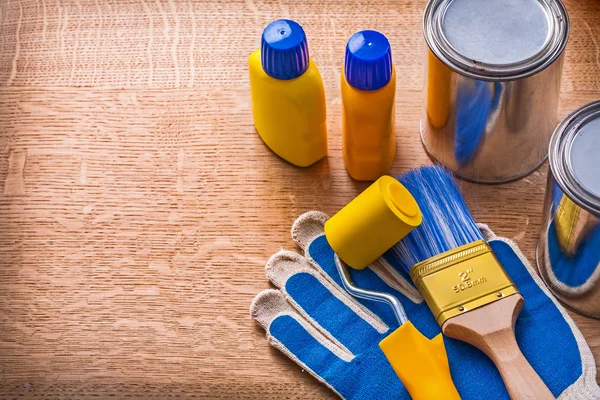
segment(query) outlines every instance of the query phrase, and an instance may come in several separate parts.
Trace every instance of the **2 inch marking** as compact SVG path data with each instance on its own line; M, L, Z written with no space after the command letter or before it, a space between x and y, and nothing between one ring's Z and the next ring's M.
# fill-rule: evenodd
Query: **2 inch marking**
M475 279L471 279L470 275L473 271L473 269L468 269L457 274L461 279L462 283L453 286L452 288L455 293L460 293L460 292L471 288L478 285L486 282L486 278L482 277Z

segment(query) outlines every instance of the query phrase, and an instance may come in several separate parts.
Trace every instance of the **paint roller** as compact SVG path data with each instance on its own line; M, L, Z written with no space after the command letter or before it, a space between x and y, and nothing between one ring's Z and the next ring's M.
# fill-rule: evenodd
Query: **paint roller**
M436 399L460 399L451 377L444 343L441 333L430 340L421 334L408 319L400 301L388 293L377 292L356 287L352 282L347 265L359 270L365 268L393 246L422 222L421 212L417 203L408 190L395 179L389 176L383 176L374 183L326 222L324 229L328 241L335 253L335 262L344 286L349 293L356 297L388 303L392 308L400 326L379 343L381 349L414 400Z

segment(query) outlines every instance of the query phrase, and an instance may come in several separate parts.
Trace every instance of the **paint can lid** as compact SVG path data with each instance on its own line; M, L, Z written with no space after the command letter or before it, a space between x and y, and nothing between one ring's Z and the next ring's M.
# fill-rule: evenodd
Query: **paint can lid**
M549 153L549 162L553 175L563 191L574 201L584 208L596 215L600 215L600 100L584 106L570 114L567 118L558 125L551 139Z
M284 80L288 80L296 78L302 75L308 68L310 61L307 40L304 30L296 21L281 19L270 23L263 31L261 42L261 61L263 69L268 75L276 79Z
M392 60L391 47L389 41L382 33L371 30L364 30L356 33L350 38L347 44L345 56L344 71L347 82L353 87L359 90L372 91L377 90L385 86L390 82L392 75Z
M424 34L429 46L436 56L456 71L475 78L492 80L513 79L530 75L544 68L554 61L562 53L568 38L569 24L566 9L560 0L497 0L491 1L469 0L431 0L426 8L424 18Z

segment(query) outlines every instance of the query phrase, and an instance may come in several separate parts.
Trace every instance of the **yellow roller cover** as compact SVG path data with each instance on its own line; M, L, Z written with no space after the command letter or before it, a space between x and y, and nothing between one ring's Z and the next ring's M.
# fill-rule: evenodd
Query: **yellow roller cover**
M421 213L417 203L409 191L399 182L391 176L382 176L358 196L326 222L324 228L326 237L331 247L346 264L355 269L363 269L369 265L421 223L422 219Z

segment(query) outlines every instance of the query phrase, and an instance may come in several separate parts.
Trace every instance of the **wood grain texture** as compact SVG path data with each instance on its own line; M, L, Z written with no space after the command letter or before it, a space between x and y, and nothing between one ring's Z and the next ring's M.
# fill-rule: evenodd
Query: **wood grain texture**
M398 174L428 161L417 137L425 52L420 28L424 0L372 1L308 1L63 0L0 1L0 279L0 396L5 397L176 397L266 399L330 398L334 395L267 344L262 330L250 319L248 308L254 295L268 286L263 267L269 256L282 247L294 248L288 232L295 217L312 208L333 214L367 186L347 177L341 157L339 76L346 39L356 30L369 27L385 32L391 40L398 75L397 110L398 154L391 173ZM312 53L325 80L328 101L329 157L306 170L283 162L265 147L253 129L245 58L258 46L263 26L277 17L293 17L306 28ZM498 187L461 183L473 215L499 234L515 239L532 261L540 227L546 165L525 179ZM567 7L573 24L567 49L560 116L600 96L600 3L596 0L568 0ZM600 365L600 321L574 316Z

